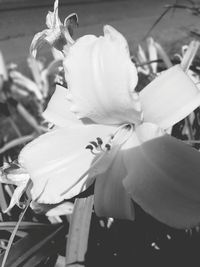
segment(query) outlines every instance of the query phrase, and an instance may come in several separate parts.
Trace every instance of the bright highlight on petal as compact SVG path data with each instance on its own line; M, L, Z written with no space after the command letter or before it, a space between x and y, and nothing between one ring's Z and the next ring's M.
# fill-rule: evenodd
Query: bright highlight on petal
M127 42L123 36L116 30L110 26L104 26L104 36L97 37L92 35L87 35L77 40L75 44L71 46L64 63L65 74L69 90L72 103L72 111L80 118L87 117L98 123L105 124L119 124L129 122L139 122L141 119L141 108L139 99L137 93L133 93L138 80L136 69L130 58Z
M198 89L187 75L183 71L179 65L177 65L167 70L149 84L141 91L140 95L140 99L144 116L144 122L151 122L156 124L162 128L166 129L172 126L184 118L200 105L200 93Z
M93 154L86 146L97 137L101 137L101 139L107 141L114 130L112 126L92 125L84 126L77 126L58 129L43 135L27 145L22 151L19 157L19 162L30 174L33 185L32 191L31 191L33 200L42 203L58 203L64 199L68 199L80 193L84 186L86 180L98 174L105 169L105 164L98 166L90 172L91 165L99 155Z
M55 91L50 100L46 109L43 113L43 117L48 121L60 127L70 126L73 124L81 124L81 121L77 119L75 115L71 112L71 106L69 101L67 98L68 92L67 88L65 88L59 85L56 85L56 87Z
M126 190L137 203L147 212L160 221L176 228L190 228L200 223L200 181L199 177L200 171L200 156L198 151L178 140L161 132L157 126L149 123L145 123L137 128L135 134L129 139L124 147L124 161L128 174L123 182Z

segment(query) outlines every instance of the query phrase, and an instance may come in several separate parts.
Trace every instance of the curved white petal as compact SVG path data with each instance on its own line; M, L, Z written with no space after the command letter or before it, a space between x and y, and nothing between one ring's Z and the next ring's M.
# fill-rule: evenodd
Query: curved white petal
M118 124L128 122L138 122L141 118L141 108L138 95L133 92L138 80L137 73L135 66L131 61L126 40L120 33L110 26L104 26L104 36L97 37L92 35L87 35L77 40L75 44L70 48L69 52L64 61L65 74L69 89L72 102L72 106L73 112L82 118L85 117L89 118L98 123L107 124Z
M49 11L46 17L46 24L48 28L52 28L59 27L61 24L61 22L58 15L58 0L55 0L54 3L54 10L53 12Z
M61 216L65 215L66 216L68 214L72 214L73 212L74 204L70 202L66 202L62 203L59 205L49 210L46 214L46 216Z
M106 141L109 135L112 134L114 127L98 125L91 125L85 126L78 126L63 128L44 134L26 146L25 147L20 154L19 159L20 164L29 172L31 179L33 183L33 187L31 191L33 200L35 200L41 203L57 203L61 201L72 197L79 193L88 177L87 171L90 170L89 175L90 178L104 170L104 166L100 165L92 169L91 169L91 165L99 155L95 156L90 150L86 148L90 141L95 141L96 138L99 137ZM106 169L108 167L104 164ZM81 180L79 178L83 176Z
M46 30L48 29L44 30L43 31L36 34L35 35L31 43L30 48L30 54L35 58L37 54L37 51L40 46L44 44L47 36L51 31L52 30Z
M76 13L72 13L66 17L63 24L70 36L73 36L73 32L75 27L78 27L78 17Z
M161 128L166 129L172 126L184 118L200 105L200 93L198 89L188 76L189 75L185 74L179 65L176 65L167 70L149 84L141 91L140 95L140 99L144 116L144 122L151 122L156 124L160 126Z
M6 210L3 211L3 213L7 213L9 211L16 205L20 206L20 199L25 191L25 190L27 187L27 182L29 181L21 183L16 189L15 189L10 201L9 205Z
M156 125L147 123L138 127L135 133L127 142L123 149L124 153L124 161L128 174L123 182L127 191L136 202L148 213L149 213L158 220L171 226L177 228L188 228L199 224L200 220L200 156L199 152L183 142L163 133Z
M0 182L3 183L8 184L12 184L16 186L20 186L22 184L27 183L30 178L29 174L22 168L13 169L8 166L8 168L3 168L5 167L0 168Z
M65 201L61 203L55 204L44 204L32 201L31 200L30 206L34 211L36 213L40 214L44 214L47 216L61 216L71 214L73 211L74 204L72 202L66 201Z
M46 24L49 29L53 28L54 13L50 11L49 11L46 17Z
M70 126L72 124L82 124L82 121L77 119L70 109L71 109L71 106L69 101L67 97L68 91L67 89L59 85L56 85L56 87L55 91L50 100L46 109L43 113L43 117L48 121L60 127Z

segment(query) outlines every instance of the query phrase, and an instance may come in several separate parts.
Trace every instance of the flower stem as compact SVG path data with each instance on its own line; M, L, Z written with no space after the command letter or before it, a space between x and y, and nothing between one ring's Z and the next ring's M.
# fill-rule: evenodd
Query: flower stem
M93 207L93 196L90 196L86 198L76 199L74 209L70 223L69 233L67 242L66 255L66 267L82 267L86 264L84 264L85 254L87 250L88 241L89 233L91 218Z

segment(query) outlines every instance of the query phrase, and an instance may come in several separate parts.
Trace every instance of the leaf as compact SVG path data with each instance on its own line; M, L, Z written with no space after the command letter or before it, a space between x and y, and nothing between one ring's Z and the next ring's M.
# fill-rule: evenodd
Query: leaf
M41 134L43 131L39 124L33 115L31 114L30 113L21 103L18 103L17 106L17 110L19 113L32 128L36 130L35 131L39 134Z
M65 225L54 226L48 227L51 225L46 225L46 230L43 226L41 230L38 228L30 231L29 234L12 245L5 267L18 267L23 265L25 267L36 266L36 264L41 262L41 260L52 255L55 255L60 247L60 241L65 235L66 229ZM0 264L2 263L2 259L4 254L0 255Z
M17 231L20 224L29 206L30 200L29 200L26 205L26 206L23 211L20 215L19 219L9 239L7 247L5 252L2 256L2 263L1 267L6 267L7 263L8 256L12 245ZM1 263L1 258L0 261Z
M145 38L144 36L143 40L146 39L155 27L162 19L168 12L172 7L173 6L171 6L167 7L164 11L163 13L162 11L162 13L156 20L145 35Z
M76 199L74 211L72 215L72 220L71 218L68 240L67 244L66 257L66 263L68 267L78 267L83 266L82 262L84 262L85 256L87 249L88 240L92 210L93 206L93 196L91 196L84 199Z
M26 135L28 136L23 136L13 140L7 143L2 147L0 149L0 154L2 154L6 152L8 150L12 148L26 143L27 142L32 141L30 140L34 139L35 136L33 135Z
M4 210L8 209L6 208L8 207L7 202L5 198L3 187L1 183L0 184L0 205L1 211Z
M37 222L32 222L22 221L20 224L18 229L21 230L27 231L34 230L38 230L36 229L42 230L44 227L44 229L48 229L55 228L50 224L41 223ZM17 223L16 221L10 221L6 222L0 222L0 230L4 230L11 231L13 230Z
M173 66L173 65L169 57L163 48L159 43L155 42L154 43L154 44L157 50L158 55L159 55L165 64L167 68L169 68Z

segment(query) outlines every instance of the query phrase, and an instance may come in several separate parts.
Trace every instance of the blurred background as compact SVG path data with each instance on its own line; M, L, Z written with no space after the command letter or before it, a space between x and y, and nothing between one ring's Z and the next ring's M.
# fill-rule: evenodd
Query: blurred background
M127 1L107 0L60 0L59 16L62 20L72 12L76 12L79 17L79 27L75 32L76 37L89 33L98 35L102 35L102 26L105 24L110 24L115 27L125 35L129 42L130 48L133 52L139 43L141 43L153 24L166 9L166 4L182 4L191 5L191 1L159 0L131 0ZM7 63L13 61L18 64L23 63L29 52L29 47L34 34L46 28L45 22L45 18L48 10L53 10L53 0L0 0L0 47ZM167 47L173 42L175 46L178 39L180 49L180 39L184 42L188 35L188 31L192 29L200 32L200 21L199 17L193 15L185 9L177 9L167 13L150 34Z

